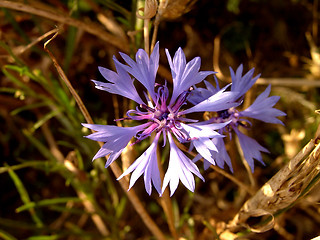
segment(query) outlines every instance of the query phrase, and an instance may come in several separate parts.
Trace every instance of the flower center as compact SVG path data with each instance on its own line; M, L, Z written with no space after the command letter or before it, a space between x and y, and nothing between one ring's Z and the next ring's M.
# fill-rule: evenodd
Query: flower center
M169 94L167 86L158 84L155 86L158 87L156 95L156 99L154 99L154 106L150 101L148 105L142 104L135 110L128 110L126 118L118 119L116 121L123 120L147 120L148 124L146 128L140 133L136 135L137 140L135 143L139 142L145 138L151 135L152 132L169 131L173 133L177 137L180 142L190 141L190 138L187 133L182 130L180 124L182 122L189 121L194 122L194 120L185 118L179 115L179 111L181 106L185 104L190 93L190 91L185 91L180 94L174 104L167 105Z
M154 113L154 117L161 121L162 120L167 119L167 118L169 114L169 113L168 111L164 112L160 111L161 110L156 110Z
M217 114L218 112L218 116L224 120L228 119L229 118L231 114L230 114L228 109L226 110L218 111Z

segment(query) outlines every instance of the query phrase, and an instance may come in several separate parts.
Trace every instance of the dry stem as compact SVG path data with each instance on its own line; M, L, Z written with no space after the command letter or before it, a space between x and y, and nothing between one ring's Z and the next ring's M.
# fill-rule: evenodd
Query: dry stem
M240 226L244 226L253 230L262 232L270 229L273 227L274 221L267 223L267 225L263 225L258 229L252 229L246 222L250 217L263 216L267 215L271 216L281 210L286 208L297 201L298 198L302 196L303 191L305 191L311 181L320 171L319 161L320 155L320 145L315 144L316 139L312 139L305 147L275 175L265 184L261 187L257 193L244 204L238 213L228 225L228 230L237 231Z

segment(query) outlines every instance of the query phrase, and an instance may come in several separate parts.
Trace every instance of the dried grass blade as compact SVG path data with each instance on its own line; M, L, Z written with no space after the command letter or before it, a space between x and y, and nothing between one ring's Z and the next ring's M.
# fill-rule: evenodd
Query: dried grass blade
M115 46L125 52L129 52L129 46L126 41L123 40L108 33L98 25L93 23L89 23L77 20L66 15L58 13L43 4L37 4L37 6L32 6L34 5L27 4L20 2L15 2L11 1L1 0L0 3L0 7L5 8L11 9L28 13L43 17L48 19L79 28Z

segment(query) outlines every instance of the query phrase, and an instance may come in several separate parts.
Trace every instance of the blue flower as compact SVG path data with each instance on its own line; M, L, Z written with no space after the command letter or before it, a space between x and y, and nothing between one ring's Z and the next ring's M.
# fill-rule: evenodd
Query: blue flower
M268 123L283 124L281 120L278 119L278 117L287 115L273 106L281 99L277 96L269 96L271 88L270 84L256 99L247 109L240 111L235 107L228 108L216 111L216 115L206 122L209 123L229 123L218 131L222 134L225 133L231 137L232 130L236 133L245 159L248 163L252 171L254 171L254 158L263 164L261 152L269 152L266 148L262 147L257 141L244 134L239 130L241 127L248 128L252 125L248 118L254 118ZM251 88L260 76L260 74L254 77L253 78L254 69L249 70L244 76L242 75L243 69L243 65L240 65L235 73L231 67L230 70L232 81L231 88L229 93L234 93L235 100L236 100L241 104L245 93ZM226 163L233 172L231 160L225 148L224 139L220 138L213 138L212 141L219 151L210 151L215 162L213 163L205 159L204 162L204 168L207 169L212 164L222 167ZM192 108L199 108L202 102L215 96L221 91L216 78L217 88L205 81L206 88L195 88L195 89L189 99L190 103L197 104ZM199 159L198 156L195 161Z
M173 136L181 143L188 143L195 147L199 154L210 162L214 161L209 151L218 151L212 139L224 137L216 131L226 126L230 122L216 123L199 123L194 119L186 118L185 114L204 111L218 111L236 106L233 100L237 94L233 92L226 92L222 89L198 104L186 110L181 110L182 106L186 104L191 92L192 86L201 82L209 75L215 73L210 71L200 71L201 60L198 56L187 63L183 50L179 48L172 59L168 51L166 52L173 79L173 89L171 98L169 98L169 90L166 83L162 85L155 82L159 63L159 45L157 42L150 56L142 49L137 50L135 61L125 54L119 53L126 64L121 63L114 58L116 72L99 66L99 71L108 83L93 80L96 88L131 99L138 104L136 108L128 111L125 118L116 120L133 120L140 125L133 127L121 127L105 125L87 124L82 125L97 132L86 136L91 140L105 142L93 159L108 156L106 167L118 158L131 139L135 139L132 144L136 144L155 133L155 137L150 145L146 150L118 179L132 172L129 189L133 186L137 179L143 174L146 192L151 195L153 185L161 196L168 184L172 195L175 191L180 180L191 192L195 187L193 174L204 180L197 167L176 145ZM161 134L165 146L167 137L169 141L170 151L169 162L162 186L159 171L156 150ZM135 79L145 87L146 92L138 93L134 84Z

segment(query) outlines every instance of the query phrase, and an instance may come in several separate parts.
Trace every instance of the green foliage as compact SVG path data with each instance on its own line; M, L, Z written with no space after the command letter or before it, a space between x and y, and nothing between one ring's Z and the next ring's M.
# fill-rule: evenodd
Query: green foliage
M97 148L93 143L83 138L82 126L79 124L84 121L83 116L75 105L75 101L60 81L52 77L47 77L38 69L32 69L21 61L12 51L7 51L16 60L16 64L4 65L2 69L3 73L12 83L12 87L0 88L1 92L17 97L22 101L28 101L32 103L15 109L11 112L12 118L28 112L36 115L37 120L21 129L25 139L38 152L31 159L19 160L23 162L12 166L6 165L0 168L0 174L9 174L20 196L22 205L15 210L17 215L27 210L34 224L22 225L2 219L11 228L25 228L29 230L36 229L42 232L50 232L50 235L35 235L25 239L60 239L64 236L77 236L82 239L92 239L96 234L89 233L70 222L66 223L65 229L54 234L55 229L47 226L54 219L45 219L46 212L58 212L72 216L79 216L95 214L101 218L108 228L112 229L111 237L117 240L123 231L119 228L117 219L122 218L126 205L126 198L118 195L110 176L99 161L94 162L94 169L89 170L83 160L83 154L88 158L92 157ZM74 189L67 197L56 193L58 197L34 201L28 191L18 173L23 170L27 171L31 168L49 175L56 174L60 175L65 181L66 186L70 186ZM16 239L2 229L1 236L5 239ZM101 192L105 200L101 202L96 195L96 191ZM46 132L44 137L39 138L41 131ZM75 209L67 206L71 204L78 205ZM59 148L64 148L66 158ZM84 203L86 207L80 207ZM60 139L56 142L55 138ZM68 159L69 154L72 158ZM6 45L2 43L8 49Z

